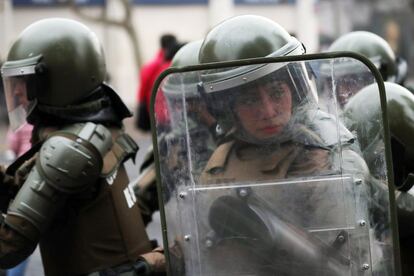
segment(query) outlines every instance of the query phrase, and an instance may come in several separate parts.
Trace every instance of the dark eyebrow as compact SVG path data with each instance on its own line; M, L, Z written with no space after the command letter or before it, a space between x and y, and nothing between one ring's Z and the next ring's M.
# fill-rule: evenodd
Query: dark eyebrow
M251 92L249 93L244 93L236 98L235 103L242 103L244 101L254 101L258 99L259 98L257 93Z

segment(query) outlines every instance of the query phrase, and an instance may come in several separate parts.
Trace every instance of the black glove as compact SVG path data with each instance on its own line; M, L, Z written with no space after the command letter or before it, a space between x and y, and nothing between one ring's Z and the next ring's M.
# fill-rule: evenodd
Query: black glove
M134 270L137 274L139 276L148 276L152 275L152 270L150 266L145 259L141 258L143 259L139 259L134 265Z
M157 268L154 269L147 261L144 257L142 257L136 261L134 265L134 272L135 272L137 276L165 276L167 272L163 271L157 271L156 272ZM153 253L157 253L155 252L154 251L143 255L147 255ZM161 270L165 270L165 266L164 268Z

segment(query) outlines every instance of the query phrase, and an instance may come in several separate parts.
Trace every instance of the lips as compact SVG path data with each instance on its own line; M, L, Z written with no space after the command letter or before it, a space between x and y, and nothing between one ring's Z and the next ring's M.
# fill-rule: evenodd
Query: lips
M263 132L267 134L272 134L276 133L280 131L281 127L280 125L273 125L271 126L267 126L263 128L259 129Z

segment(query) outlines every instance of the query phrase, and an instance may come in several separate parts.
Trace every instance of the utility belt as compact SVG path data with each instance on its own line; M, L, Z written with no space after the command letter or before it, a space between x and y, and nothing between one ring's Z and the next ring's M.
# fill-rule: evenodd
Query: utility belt
M151 276L153 275L149 266L146 261L142 260L139 260L134 263L123 264L115 267L102 270L83 275L84 276Z
M83 275L81 276L166 276L166 273L153 273L150 267L147 262L143 259L139 259L134 263L130 263L124 264L111 268L106 269ZM153 249L158 247L158 242L154 239L150 240L151 246Z

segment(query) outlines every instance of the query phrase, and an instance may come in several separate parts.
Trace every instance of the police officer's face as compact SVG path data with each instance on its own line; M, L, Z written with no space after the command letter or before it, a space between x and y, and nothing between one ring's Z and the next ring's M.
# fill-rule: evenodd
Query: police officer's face
M260 85L256 87L255 91L243 91L241 96L236 101L235 108L235 112L239 120L241 125L248 134L258 139L265 139L270 138L280 133L288 123L291 117L292 103L291 91L288 85L283 82L277 82L273 82L265 85Z
M347 79L343 78L345 79L339 80L337 82L337 88L336 86L337 94L337 100L340 106L340 107L344 107L351 97L353 97L360 89L364 87L363 83L357 81L357 79Z
M15 97L17 102L21 104L26 109L29 103L29 102L27 98L27 94L26 81L22 79L16 79L13 86L13 91L14 97Z
M11 77L3 84L5 84L6 92L6 99L9 111L13 110L18 107L20 106L24 108L25 109L27 109L29 102L27 98L27 92L26 81L25 77Z

